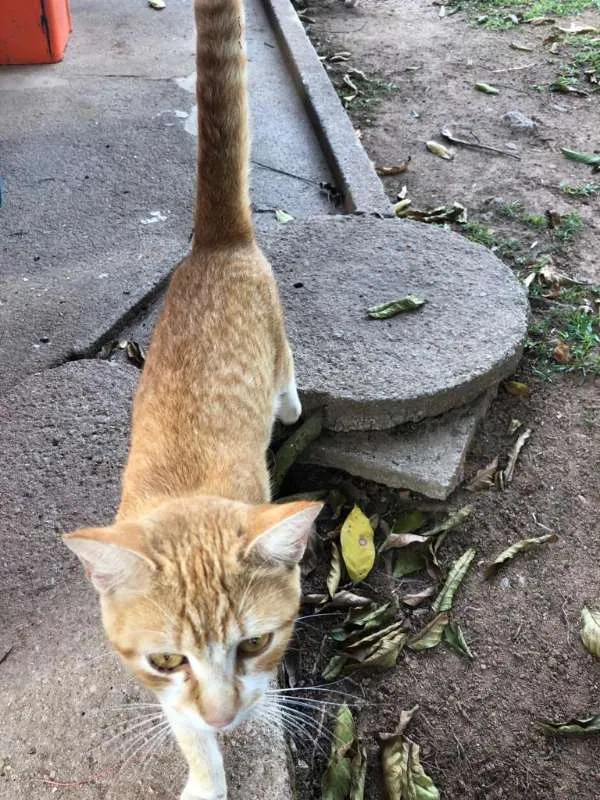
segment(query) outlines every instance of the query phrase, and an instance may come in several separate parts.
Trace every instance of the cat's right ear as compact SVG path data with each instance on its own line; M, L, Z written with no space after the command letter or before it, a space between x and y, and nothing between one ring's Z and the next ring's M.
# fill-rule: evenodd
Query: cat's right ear
M256 552L264 558L290 565L300 563L316 519L325 504L319 502L297 501L283 504L266 504L254 507L250 512L248 530L250 541L247 553Z
M156 568L145 545L142 527L136 524L123 524L110 527L81 529L63 536L63 541L80 559L87 575L100 593L104 593L129 583L145 570Z

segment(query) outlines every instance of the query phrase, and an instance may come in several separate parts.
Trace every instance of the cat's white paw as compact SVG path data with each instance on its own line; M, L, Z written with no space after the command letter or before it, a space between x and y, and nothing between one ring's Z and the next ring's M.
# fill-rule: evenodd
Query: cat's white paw
M216 788L202 785L193 779L189 778L181 796L180 800L227 800L227 793L226 789Z
M278 394L276 400L275 415L283 424L290 425L298 421L302 413L302 408L294 379Z

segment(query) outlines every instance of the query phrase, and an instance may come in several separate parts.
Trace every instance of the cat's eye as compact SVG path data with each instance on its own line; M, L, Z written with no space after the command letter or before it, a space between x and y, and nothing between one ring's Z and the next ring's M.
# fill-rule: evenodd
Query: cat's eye
M187 663L187 659L183 654L169 653L156 653L148 656L148 660L152 667L161 672L172 672Z
M249 638L242 641L238 647L238 655L241 657L253 657L258 655L265 651L271 643L273 636L271 633L263 634L264 635Z

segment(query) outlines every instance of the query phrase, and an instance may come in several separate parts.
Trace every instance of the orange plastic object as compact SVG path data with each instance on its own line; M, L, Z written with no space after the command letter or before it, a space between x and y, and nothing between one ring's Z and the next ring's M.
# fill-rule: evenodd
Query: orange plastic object
M69 0L0 0L0 64L20 64L53 63L62 60L71 28L72 30Z

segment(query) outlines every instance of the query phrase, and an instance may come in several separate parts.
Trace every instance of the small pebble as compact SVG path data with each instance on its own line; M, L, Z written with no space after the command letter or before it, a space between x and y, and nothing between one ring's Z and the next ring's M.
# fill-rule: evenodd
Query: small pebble
M532 131L537 127L534 121L518 111L509 111L502 118L505 123L515 132L528 132Z

